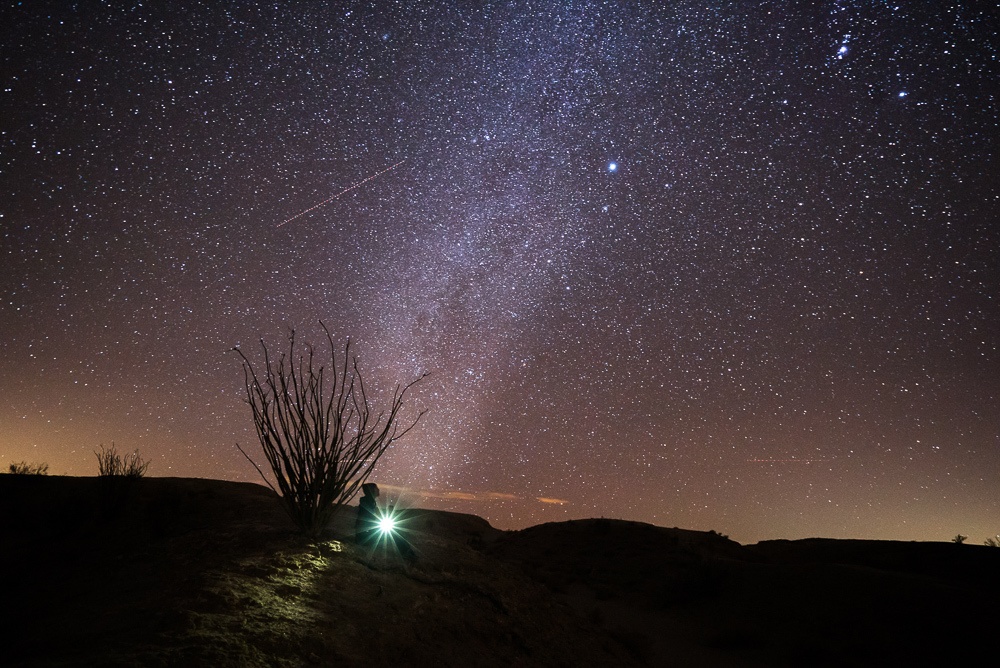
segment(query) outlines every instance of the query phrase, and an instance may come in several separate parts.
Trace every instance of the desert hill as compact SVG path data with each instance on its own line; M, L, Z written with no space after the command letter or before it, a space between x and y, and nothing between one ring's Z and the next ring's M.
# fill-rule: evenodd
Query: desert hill
M972 545L816 539L741 545L718 534L602 519L561 522L505 533L472 515L410 509L404 530L419 559L411 565L389 550L363 548L352 543L353 507L343 508L326 536L312 542L296 534L273 493L261 485L197 479L147 478L128 488L110 489L98 478L0 475L4 624L0 626L0 647L4 666L628 666L809 666L942 665L992 655L1000 587L1000 549Z

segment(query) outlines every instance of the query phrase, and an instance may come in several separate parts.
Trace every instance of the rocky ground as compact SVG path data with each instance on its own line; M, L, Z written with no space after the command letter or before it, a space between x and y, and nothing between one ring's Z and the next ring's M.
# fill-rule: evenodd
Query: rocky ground
M0 653L5 666L628 666L849 666L951 663L991 656L1000 589L1000 549L969 545L839 540L773 541L743 546L717 534L600 519L549 524L503 533L476 516L422 510L409 510L405 531L419 558L411 565L389 549L362 548L352 542L353 508L344 508L327 534L313 541L296 534L273 493L260 485L196 479L150 478L111 493L95 478L0 475L4 625L0 625Z

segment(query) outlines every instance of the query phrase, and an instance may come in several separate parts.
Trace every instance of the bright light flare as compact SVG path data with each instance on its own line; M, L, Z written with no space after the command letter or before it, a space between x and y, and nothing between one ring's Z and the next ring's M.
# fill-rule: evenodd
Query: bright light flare
M387 534L392 533L395 529L395 521L393 517L387 515L380 518L379 523L379 529L383 534Z

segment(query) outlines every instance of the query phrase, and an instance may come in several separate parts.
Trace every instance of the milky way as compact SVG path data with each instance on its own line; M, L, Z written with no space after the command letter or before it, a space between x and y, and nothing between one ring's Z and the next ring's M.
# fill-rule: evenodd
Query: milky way
M153 475L255 479L234 445L255 442L234 346L256 352L259 338L282 348L292 327L303 340L321 341L320 320L353 341L372 384L386 388L429 371L407 405L430 413L382 462L375 478L418 504L476 513L505 528L578 517L609 516L726 533L739 540L812 535L946 540L961 531L977 542L1000 531L1000 310L998 306L998 25L986 4L843 2L810 3L424 3L22 3L1 9L0 197L0 462L47 461L53 474L94 475L99 443L142 451Z

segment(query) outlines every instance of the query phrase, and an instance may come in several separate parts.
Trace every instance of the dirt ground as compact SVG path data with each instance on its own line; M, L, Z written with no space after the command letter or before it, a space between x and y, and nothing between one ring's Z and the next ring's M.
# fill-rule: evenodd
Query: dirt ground
M343 508L326 534L312 541L296 533L273 493L260 485L196 479L150 478L111 493L97 478L0 475L5 622L0 630L4 666L852 666L945 663L989 657L998 615L989 609L1000 591L1000 549L967 545L838 540L775 541L743 546L720 535L613 520L580 520L501 533L476 516L412 509L402 530L418 555L415 563L404 560L390 546L362 547L353 542L354 508Z

